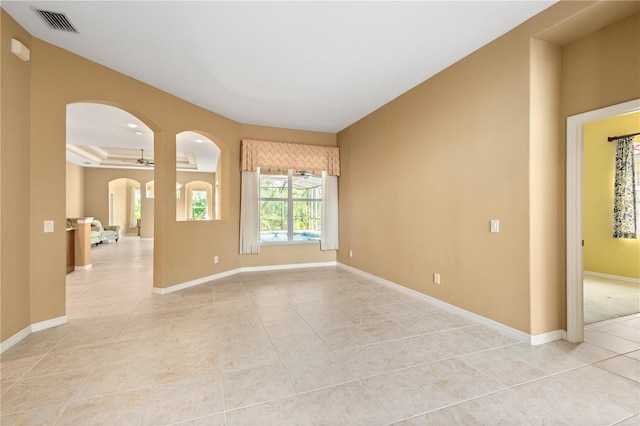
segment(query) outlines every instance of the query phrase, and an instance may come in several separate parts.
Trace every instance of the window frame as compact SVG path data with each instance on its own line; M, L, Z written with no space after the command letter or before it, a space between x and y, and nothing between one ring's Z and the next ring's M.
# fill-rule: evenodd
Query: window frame
M294 203L299 202L315 202L320 203L320 211L322 211L322 197L318 198L293 198L294 182L294 173L307 173L300 171L296 171L293 169L288 169L286 174L287 180L287 198L281 197L261 197L262 183L263 176L265 179L273 175L267 174L260 174L258 193L259 194L258 203L260 207L263 201L275 201L287 203L287 240L283 241L267 241L262 239L262 231L260 231L259 242L261 245L296 244L311 244L320 243L320 239L322 235L322 230L320 230L320 235L318 239L310 240L294 240L294 226L295 222L294 211ZM260 224L262 221L262 216L260 213L259 218ZM282 172L277 176L286 176Z

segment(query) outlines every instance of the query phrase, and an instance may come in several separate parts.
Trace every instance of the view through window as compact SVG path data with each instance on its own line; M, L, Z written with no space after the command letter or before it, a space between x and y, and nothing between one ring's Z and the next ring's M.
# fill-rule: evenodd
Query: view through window
M205 190L192 190L191 203L191 218L198 220L205 220L209 218L208 212L207 191Z
M260 241L264 243L277 242L320 241L321 233L322 178L318 175L302 171L288 170L287 174L261 174L260 179Z

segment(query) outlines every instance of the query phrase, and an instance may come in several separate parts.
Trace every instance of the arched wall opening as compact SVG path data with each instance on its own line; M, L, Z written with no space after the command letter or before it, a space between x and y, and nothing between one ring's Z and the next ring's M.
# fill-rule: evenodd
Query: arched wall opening
M212 138L202 132L194 131L184 131L176 134L176 221L211 220L221 220L221 197L222 179L221 166L222 150Z
M154 155L157 133L147 124L148 120L141 115L132 113L114 104L94 101L70 103L66 105L66 118L65 143L67 170L67 206L80 206L73 209L74 216L91 217L100 220L103 225L120 225L120 237L129 236L154 238L154 198L148 197L143 186L145 182L154 181ZM67 218L71 214L67 207Z
M139 235L140 225L147 210L142 202L143 195L140 182L129 178L118 178L108 182L109 190L109 225L116 226L120 226L121 235Z
M195 180L186 183L180 190L181 197L177 199L176 210L177 216L177 220L181 220L180 217L187 221L202 220L208 220L215 219L214 214L214 192L212 183L200 180Z

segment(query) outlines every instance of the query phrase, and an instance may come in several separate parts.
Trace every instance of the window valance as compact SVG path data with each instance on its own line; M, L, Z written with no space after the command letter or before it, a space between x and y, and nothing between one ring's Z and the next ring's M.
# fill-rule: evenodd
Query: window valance
M259 168L282 170L292 169L297 170L303 170L319 174L324 171L333 176L340 176L339 148L335 147L273 142L244 139L242 141L241 164L242 171L255 171Z

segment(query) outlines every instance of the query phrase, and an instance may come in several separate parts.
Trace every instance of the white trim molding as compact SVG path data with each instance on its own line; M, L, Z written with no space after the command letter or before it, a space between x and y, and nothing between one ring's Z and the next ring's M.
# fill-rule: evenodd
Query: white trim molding
M165 288L155 287L151 288L153 293L162 295L171 293L191 287L199 285L215 280L223 278L229 276L234 275L240 272L240 268L239 268L201 278L170 286Z
M273 265L265 266L243 267L208 276L163 288L157 287L152 287L152 292L156 294L167 294L188 288L233 275L244 272L251 272L266 271L281 270L296 269L320 267L336 266L338 262L332 261L330 262L309 263L299 264Z
M47 320L29 325L0 344L0 353L3 353L10 348L21 341L32 333L55 327L61 325L66 324L67 320L66 316L62 316Z
M584 341L583 284L583 251L582 247L583 229L583 196L583 149L584 127L586 123L640 111L640 98L627 102L572 116L567 118L566 200L566 254L567 285L567 340L574 343L578 343Z
M264 266L248 267L244 267L240 268L240 272L248 272L265 271L282 270L295 269L306 268L323 267L336 266L338 262L334 261L328 262L322 262L312 263L296 264L276 265Z
M79 271L92 269L92 264L89 264L85 265L75 265L74 268Z
M530 335L530 344L533 346L539 345L547 343L558 340L566 340L566 330L556 330L553 331L536 335Z
M10 348L21 341L32 333L31 325L29 325L3 342L0 343L0 353L3 353Z
M448 303L382 278L365 272L353 267L339 263L339 266L357 274L375 281L423 301L428 302L439 308L461 316L489 327L518 341L532 345L538 345L550 342L556 340L564 339L566 335L564 330L558 330L538 335L531 335L498 322L458 307Z
M584 275L593 276L595 277L609 279L621 281L637 284L640 284L640 278L636 278L620 276L601 273L589 271L584 271Z
M43 330L65 324L68 322L66 316L61 316L33 324L32 323L31 328L32 332L42 331Z

